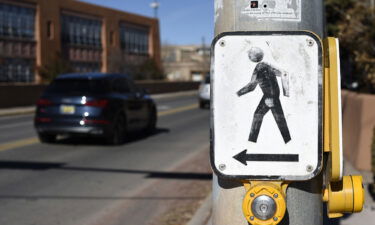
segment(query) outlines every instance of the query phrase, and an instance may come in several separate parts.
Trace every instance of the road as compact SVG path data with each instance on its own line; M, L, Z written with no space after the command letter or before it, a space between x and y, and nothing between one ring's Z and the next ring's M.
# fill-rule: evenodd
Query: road
M173 220L178 220L178 223L186 222L200 202L205 198L210 185L211 173L208 163L209 131L209 111L198 109L196 95L188 95L157 99L159 118L157 132L150 136L134 135L126 144L119 146L107 146L99 140L66 138L60 140L55 144L41 144L37 139L32 123L33 115L26 115L0 118L0 225L99 225L104 224L141 225L173 224Z

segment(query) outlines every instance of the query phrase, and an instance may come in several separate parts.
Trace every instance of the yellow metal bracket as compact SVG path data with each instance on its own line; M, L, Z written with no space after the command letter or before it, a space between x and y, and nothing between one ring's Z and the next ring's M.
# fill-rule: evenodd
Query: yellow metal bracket
M242 181L246 191L246 194L243 201L243 212L245 217L250 224L255 225L276 225L281 222L284 217L286 210L286 190L289 184L290 183L285 182L269 181ZM269 199L275 204L275 209L273 215L270 215L269 218L260 218L253 210L257 210L256 207L263 207L260 205L255 205L256 199L263 198L265 197Z
M333 218L342 217L344 213L352 213L361 212L363 208L364 202L364 191L362 181L362 176L344 176L342 181L336 182L330 182L324 192L323 199L324 202L327 202L327 209L329 218Z
M341 117L341 96L339 46L337 38L329 37L324 40L324 116L324 152L326 152L328 157L325 180L325 188L323 197L323 201L327 202L328 217L335 218L343 216L343 213L353 213L362 211L364 200L364 191L362 181L362 176L343 176L343 160Z
M328 161L330 172L329 176L331 181L340 181L342 178L342 172L343 168L342 161L342 145L341 140L342 136L341 121L341 103L340 70L339 50L338 39L330 37L324 40L324 48L325 58L324 62L325 67L324 74L324 152L330 152L330 158Z

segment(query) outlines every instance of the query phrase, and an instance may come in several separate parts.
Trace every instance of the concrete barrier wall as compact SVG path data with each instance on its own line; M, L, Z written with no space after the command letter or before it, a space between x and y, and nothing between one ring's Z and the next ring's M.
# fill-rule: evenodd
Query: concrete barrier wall
M343 139L344 155L358 170L371 171L371 148L373 137L373 130L375 126L375 95L359 94L347 91L342 91L343 127Z
M14 107L27 106L34 105L39 97L42 93L46 86L44 85L5 85L7 86L4 85L0 86L0 108L7 108Z
M37 100L43 92L46 86L47 85L0 85L0 108L20 107L25 106L30 106L35 104ZM147 90L151 94L169 93L174 92L193 90L197 90L199 86L199 82L175 82L153 81L140 81L136 82L138 86Z

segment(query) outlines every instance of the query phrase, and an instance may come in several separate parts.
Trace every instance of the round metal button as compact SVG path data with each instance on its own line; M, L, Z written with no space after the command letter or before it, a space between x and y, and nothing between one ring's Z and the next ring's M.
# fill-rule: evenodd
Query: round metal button
M276 211L276 204L274 200L270 197L266 195L262 195L258 197L253 200L251 207L254 216L261 220L266 220L271 219L274 215Z

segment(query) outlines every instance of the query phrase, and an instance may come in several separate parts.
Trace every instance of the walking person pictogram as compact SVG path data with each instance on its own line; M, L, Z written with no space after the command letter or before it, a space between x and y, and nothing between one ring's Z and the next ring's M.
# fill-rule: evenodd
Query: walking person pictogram
M263 50L257 47L252 47L248 53L249 58L252 62L257 63L256 67L254 70L250 83L238 91L237 94L239 97L255 90L256 86L259 85L263 93L263 96L254 114L250 134L248 140L256 144L265 113L266 114L270 109L272 113L283 138L285 143L288 143L291 139L289 129L284 114L280 100L280 89L276 77L281 77L284 96L289 97L289 81L288 74L277 69L273 66L265 62L263 62L264 54Z

